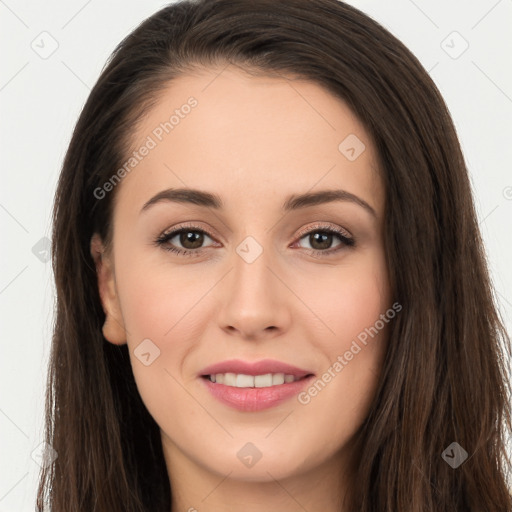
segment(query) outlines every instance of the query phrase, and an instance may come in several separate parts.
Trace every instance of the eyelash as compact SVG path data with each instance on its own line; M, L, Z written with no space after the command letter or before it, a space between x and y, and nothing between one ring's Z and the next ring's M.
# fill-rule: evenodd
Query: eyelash
M183 232L198 232L206 235L212 239L215 239L207 231L194 225L186 225L167 233L161 234L155 241L155 245L167 251L180 255L189 257L194 256L199 256L205 248L193 249L181 249L167 244L168 241ZM345 231L331 226L318 225L311 229L300 233L298 240L300 240L306 236L315 233L324 233L337 235L343 244L334 249L320 250L310 249L306 249L311 255L324 257L338 252L344 248L350 248L355 246L355 238L346 236Z

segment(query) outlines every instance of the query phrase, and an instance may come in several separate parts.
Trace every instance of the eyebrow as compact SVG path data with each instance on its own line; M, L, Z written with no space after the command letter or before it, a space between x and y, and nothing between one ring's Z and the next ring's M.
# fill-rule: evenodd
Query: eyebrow
M363 208L374 217L377 217L376 211L367 202L355 195L345 190L337 189L339 190L326 190L292 195L288 197L282 207L283 212L288 212L322 204L340 201L355 203ZM223 202L219 195L199 190L187 188L181 188L177 189L167 189L158 193L146 202L142 208L140 213L146 211L152 206L158 203L165 201L197 205L203 207L219 210L223 209Z

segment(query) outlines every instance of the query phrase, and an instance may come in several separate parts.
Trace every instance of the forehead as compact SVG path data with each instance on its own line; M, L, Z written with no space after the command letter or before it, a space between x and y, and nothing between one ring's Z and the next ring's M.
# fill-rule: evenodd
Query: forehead
M283 196L317 189L342 188L361 196L378 211L383 209L383 193L372 142L362 124L344 102L319 85L312 82L285 77L252 76L237 68L230 66L226 68L202 68L173 79L159 95L152 108L145 114L131 138L132 150L138 153L137 162L133 161L121 183L118 201L141 207L150 196L165 188L178 187L198 188L230 196L229 200L240 206L248 202L261 207L261 201L281 200ZM150 148L140 157L143 146Z

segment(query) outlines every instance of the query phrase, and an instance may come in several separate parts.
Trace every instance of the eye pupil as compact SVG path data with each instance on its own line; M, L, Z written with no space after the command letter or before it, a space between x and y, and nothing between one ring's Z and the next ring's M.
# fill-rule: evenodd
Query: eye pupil
M201 247L203 243L204 235L201 233L194 231L183 231L180 235L180 243L187 249L196 249ZM188 242L192 242L192 246L187 246Z

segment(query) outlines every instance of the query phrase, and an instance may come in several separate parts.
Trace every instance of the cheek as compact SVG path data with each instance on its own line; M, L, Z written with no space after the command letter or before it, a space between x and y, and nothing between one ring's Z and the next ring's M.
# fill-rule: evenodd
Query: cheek
M374 324L381 313L384 313L387 308L386 298L373 279L367 277L362 277L358 279L346 280L342 287L342 292L333 293L330 297L326 299L326 304L331 327L334 332L334 337L341 348L347 341L358 336L366 328Z
M200 325L194 319L201 314L201 298L206 292L204 281L187 278L181 273L148 265L141 265L139 269L134 264L125 266L131 271L119 279L119 292L122 299L122 305L133 372L139 393L149 412L159 425L173 426L177 424L172 412L178 410L191 422L198 413L197 406L185 389L186 384L182 378L182 363L187 360L187 355L196 345L195 340L201 339L193 324ZM143 343L147 343L151 364L145 365L139 357Z
M322 332L326 335L316 340L323 345L326 352L332 355L342 353L350 348L352 341L358 337L364 339L366 330L372 327L389 308L391 299L389 289L387 271L382 253L377 251L362 258L358 257L356 263L340 266L338 270L317 283L316 288L308 293L308 301L313 305L312 309L319 312L319 316L323 322Z
M142 399L153 416L165 422L160 416L168 414L166 404L182 404L175 406L192 415L197 413L182 385L188 386L188 382L183 382L183 364L187 362L187 356L198 347L205 319L211 318L211 312L204 310L207 305L206 296L212 285L212 276L203 276L200 269L184 271L164 264L152 264L143 258L125 253L124 257L120 257L117 276L119 293L134 376ZM142 346L148 347L143 353L150 353L149 359L151 363L146 366L139 358Z
M317 348L325 354L326 362L324 372L318 375L319 381L304 398L305 408L311 407L310 419L318 414L327 415L334 430L349 431L364 420L379 381L379 375L386 352L389 326L395 316L395 311L391 309L387 272L383 258L380 253L365 260L360 260L360 265L348 266L340 270L336 278L325 284L321 300L315 304L316 310L323 312L322 320L329 329L323 328L324 336L315 335Z
M154 338L156 343L165 342L191 320L188 314L196 308L207 289L208 281L201 278L200 273L181 272L179 268L172 269L163 265L155 265L126 261L122 268L130 270L119 276L118 283L119 294L122 299L122 310L129 341L136 343L139 338Z

